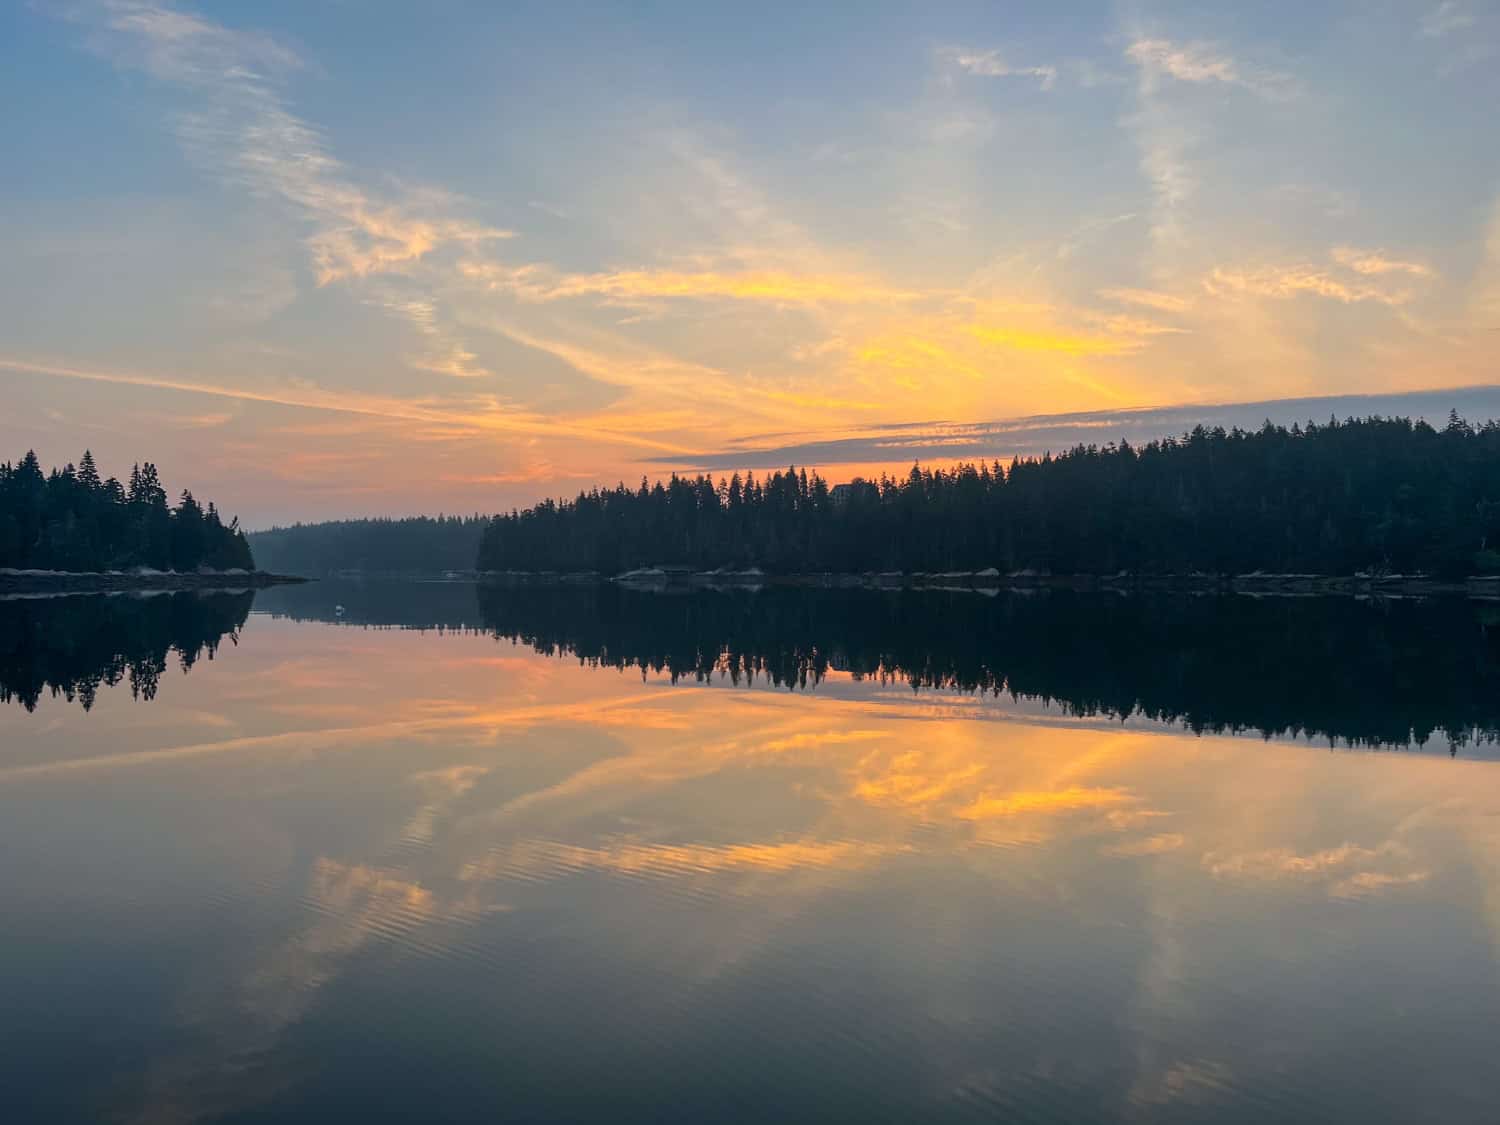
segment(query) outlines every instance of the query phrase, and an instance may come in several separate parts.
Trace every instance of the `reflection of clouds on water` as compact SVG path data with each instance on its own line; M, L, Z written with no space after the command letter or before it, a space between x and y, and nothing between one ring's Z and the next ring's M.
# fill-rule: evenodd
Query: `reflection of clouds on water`
M1186 843L1186 839L1181 833L1161 833L1141 839L1107 846L1103 850L1104 854L1121 857L1160 855L1180 849Z
M435 915L433 894L395 871L319 857L311 866L302 902L312 917L302 929L234 973L232 979L201 994L195 991L184 997L179 1008L186 1029L195 1033L181 1050L154 1059L145 1078L141 1104L131 1119L144 1123L199 1121L268 1100L280 1093L295 1077L270 1065L269 1057L287 1029L307 1015L321 990L343 973L346 961L373 940L400 942Z
M1482 815L1482 798L1452 799L1462 771L1487 768L1446 759L1328 755L1291 747L1103 725L934 693L800 694L665 685L530 655L489 660L490 639L389 632L349 649L340 643L348 630L285 626L273 649L302 645L297 658L245 679L204 674L196 710L232 713L248 735L202 742L203 723L180 745L80 743L82 758L0 770L0 781L69 783L108 770L113 791L201 784L209 800L244 779L267 779L238 797L280 827L280 802L305 784L332 809L352 801L337 832L285 813L296 854L319 857L290 881L295 914L274 937L262 938L208 989L193 977L180 997L184 1049L156 1061L141 1120L193 1120L269 1095L298 1076L283 1058L287 1032L344 992L329 985L377 970L464 956L460 948L505 940L483 924L500 914L520 928L539 909L624 974L669 972L690 1006L708 981L725 990L791 939L810 940L834 904L873 903L866 939L911 978L917 1009L925 977L901 958L962 957L992 907L1061 928L1052 971L1101 935L1128 935L1111 970L1127 983L1124 1018L1140 1039L1117 1096L1142 1116L1165 1104L1206 1102L1248 1078L1181 1040L1215 998L1203 991L1217 952L1197 922L1206 910L1251 910L1249 888L1281 905L1296 896L1365 902L1362 915L1421 900L1444 869L1467 862L1492 902L1500 876L1500 818ZM928 931L897 904L930 874L962 881ZM691 929L673 933L673 966L643 965L667 929L687 911ZM316 709L329 683L341 684L336 725L320 727ZM979 1090L1015 1077L976 1068L952 1079ZM953 1001L945 992L927 1017L940 1028ZM252 630L238 659L261 669ZM1017 959L1044 956L1022 943Z
M588 868L627 875L663 878L697 876L724 872L791 873L805 868L852 869L882 858L914 850L908 845L883 845L860 841L801 840L723 845L645 844L623 840L598 847L584 847L543 840L525 840L487 855L483 860L466 865L459 873L460 880L479 882L514 878L527 880L558 877Z
M957 815L966 820L982 821L1011 818L1028 814L1042 814L1109 808L1129 802L1132 798L1125 790L1110 788L1087 788L1072 786L1064 789L1047 791L1016 791L994 794L983 794L970 805L958 810Z
M1127 1100L1131 1105L1141 1107L1158 1107L1177 1102L1195 1103L1229 1092L1234 1079L1233 1069L1226 1063L1214 1059L1194 1058L1180 1060L1170 1064L1159 1072L1142 1076L1128 1094Z
M423 771L413 775L411 781L422 789L429 798L412 816L402 831L402 841L415 844L424 844L431 841L436 823L455 801L471 790L488 771L488 767L476 765L455 765L439 769Z
M265 1017L268 1023L279 1026L305 1011L309 993L326 983L335 970L336 958L358 951L373 937L399 938L434 916L435 901L432 892L395 870L319 857L312 866L303 903L316 915L303 931L288 941L266 966L250 975L245 990L245 1008Z
M1349 843L1302 855L1287 848L1273 848L1256 852L1227 855L1213 852L1205 854L1202 861L1205 870L1216 878L1260 882L1283 880L1325 887L1332 897L1352 898L1375 894L1392 888L1424 882L1431 873L1415 866L1411 848L1392 838L1372 848Z
M140 1122L197 1120L270 1098L279 1088L258 1078L285 1031L309 1014L321 990L345 972L349 959L375 942L410 951L420 946L419 931L434 920L447 924L504 909L493 903L482 905L459 896L444 900L403 867L343 861L322 855L312 862L299 903L308 920L300 929L242 971L228 993L208 998L205 1011L190 1003L184 1013L189 1024L214 1023L220 1030L193 1049L155 1061ZM471 790L489 768L475 765L453 765L411 774L407 781L428 799L406 822L400 833L402 843L419 847L432 841L435 829L456 801Z

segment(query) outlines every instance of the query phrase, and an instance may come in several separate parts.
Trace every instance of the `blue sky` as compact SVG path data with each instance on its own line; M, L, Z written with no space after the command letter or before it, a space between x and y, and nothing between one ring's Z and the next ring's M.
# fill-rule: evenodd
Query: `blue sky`
M993 456L1031 449L1004 420L1035 416L1049 441L1059 415L1119 412L1127 429L1161 407L1164 427L1223 404L1443 389L1492 383L1500 325L1500 147L1489 141L1500 96L1500 5L1479 0L1330 4L423 5L333 2L167 5L120 2L8 5L0 14L1 143L9 156L0 199L0 442L60 463L90 445L108 467L144 457L252 523L373 511L487 510L663 468L815 456L833 478L869 469L895 453L877 436L903 426L900 459L947 456L955 426L980 433ZM1369 400L1376 407L1428 409L1422 398Z

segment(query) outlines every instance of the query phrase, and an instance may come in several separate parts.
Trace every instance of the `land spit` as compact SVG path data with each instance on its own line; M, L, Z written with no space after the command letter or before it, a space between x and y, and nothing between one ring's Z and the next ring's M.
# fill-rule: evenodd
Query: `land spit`
M306 582L305 578L260 571L239 570L176 572L139 568L125 571L88 572L0 569L0 595L132 592L162 592L195 590L256 589L282 584Z

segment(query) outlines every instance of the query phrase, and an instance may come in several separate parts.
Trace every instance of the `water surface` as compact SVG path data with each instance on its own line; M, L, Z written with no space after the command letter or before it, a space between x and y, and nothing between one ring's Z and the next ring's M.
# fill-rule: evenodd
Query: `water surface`
M611 589L483 590L464 584L315 584L251 594L0 602L0 999L0 1087L14 1121L640 1120L1495 1121L1490 1037L1500 1017L1500 790L1491 737L1500 723L1500 665L1489 610L1466 603L1036 597L822 591L656 595Z

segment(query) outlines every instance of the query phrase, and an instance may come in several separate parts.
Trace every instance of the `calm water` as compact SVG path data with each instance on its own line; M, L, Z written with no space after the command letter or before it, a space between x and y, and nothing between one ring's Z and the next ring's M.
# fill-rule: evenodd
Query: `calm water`
M1500 1112L1492 1058L1500 1004L1500 615L1465 603L1043 597L790 591L672 596L609 590L324 583L257 594L0 602L0 1088L4 1121L1234 1121L1495 1122Z

